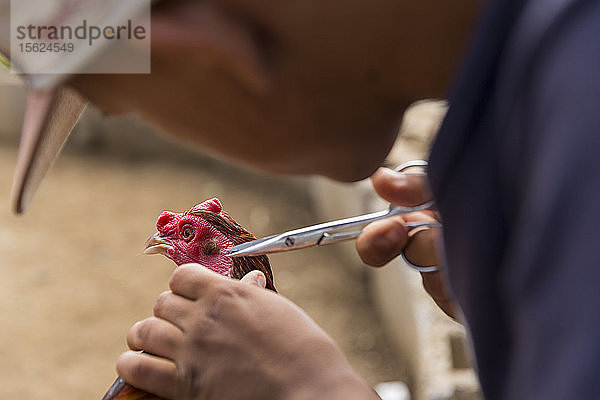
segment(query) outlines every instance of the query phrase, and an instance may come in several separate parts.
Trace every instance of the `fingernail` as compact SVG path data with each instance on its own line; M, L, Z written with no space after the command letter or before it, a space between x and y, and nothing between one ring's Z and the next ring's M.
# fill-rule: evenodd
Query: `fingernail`
M266 279L265 274L259 271L256 278L257 285L263 288L266 288Z

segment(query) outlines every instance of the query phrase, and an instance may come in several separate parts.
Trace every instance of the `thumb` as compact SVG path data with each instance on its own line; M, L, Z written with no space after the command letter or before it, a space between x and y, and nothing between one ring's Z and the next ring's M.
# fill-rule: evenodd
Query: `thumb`
M431 200L432 196L428 184L426 175L422 174L414 174L402 173L386 168L379 168L371 178L374 189L383 199L395 205L408 206L416 206Z
M263 272L262 272L258 270L253 270L248 273L240 280L242 283L257 286L261 288L266 288L266 278Z

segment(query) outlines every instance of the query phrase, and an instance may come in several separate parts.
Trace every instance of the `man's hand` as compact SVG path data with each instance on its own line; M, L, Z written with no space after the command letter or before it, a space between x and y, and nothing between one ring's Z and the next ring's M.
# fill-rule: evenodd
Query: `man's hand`
M405 222L434 222L438 220L436 214L430 211L424 211L389 218L375 222L367 226L356 242L356 247L361 258L366 264L378 267L386 264L398 256L403 251L408 259L415 265L424 266L440 265L441 261L438 252L440 229L416 229L410 234L405 226ZM432 197L424 175L402 174L389 169L381 168L371 178L375 191L384 199L392 204L406 206L415 206L429 201ZM436 303L445 313L454 318L456 316L453 300L447 287L443 273L437 272L422 273L423 286Z
M258 271L253 271L240 281L225 278L193 263L177 268L170 281L170 290L161 294L154 308L154 316L137 323L129 330L128 344L131 349L120 357L117 367L120 376L127 382L136 387L168 399L305 399L321 398L334 399L367 399L377 397L353 371L336 345L304 312L284 297L264 289L265 280Z

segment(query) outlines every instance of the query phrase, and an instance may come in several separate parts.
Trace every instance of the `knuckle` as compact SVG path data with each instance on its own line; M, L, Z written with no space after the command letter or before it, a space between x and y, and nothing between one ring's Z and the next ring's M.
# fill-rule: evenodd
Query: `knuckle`
M130 361L128 366L129 376L133 382L140 382L144 380L148 373L148 369L140 357L135 357Z
M188 280L188 277L196 271L198 266L195 264L183 264L176 268L172 274L169 283L171 289L174 285L178 285L180 281L181 282Z
M117 371L119 375L126 378L128 382L135 384L140 382L144 377L147 373L147 369L143 363L141 357L134 355L130 352L121 354L117 362Z
M143 347L143 345L149 341L151 334L150 319L146 319L135 323L131 330L133 332L132 337L132 343L137 347Z
M153 309L154 316L155 315L161 315L161 314L167 306L167 304L168 300L172 293L171 291L165 291L160 294L155 302Z
M233 294L232 290L226 285L220 284L214 284L206 290L206 300L209 305L214 303L216 301L225 297L232 296Z
M187 274L186 270L184 267L186 266L181 266L177 268L176 268L174 272L172 273L170 278L169 281L169 288L170 288L174 290L178 285L180 281L185 279L185 275Z
M139 348L139 342L137 338L137 336L136 329L137 331L136 322L129 330L127 334L127 344L130 349L134 350L138 350Z
M224 311L234 306L235 299L240 297L242 293L242 285L237 282L232 282L225 281L214 285L207 294L207 316L211 319L216 320L221 319Z
M178 366L178 373L179 379L183 384L178 386L178 391L177 398L182 398L191 399L200 398L202 389L206 385L202 383L203 379L203 376L198 368L196 368L191 365L187 365L183 367Z
M128 360L127 353L122 353L117 360L116 364L116 368L119 375L125 375L125 372L128 366Z

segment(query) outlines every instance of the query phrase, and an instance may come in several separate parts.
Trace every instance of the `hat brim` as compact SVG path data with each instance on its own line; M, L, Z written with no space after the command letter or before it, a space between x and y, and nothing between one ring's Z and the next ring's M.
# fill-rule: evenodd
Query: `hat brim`
M24 121L11 194L12 211L20 215L26 210L45 176L57 157L88 103L72 89L63 87L55 89L40 91L32 91L28 95Z

